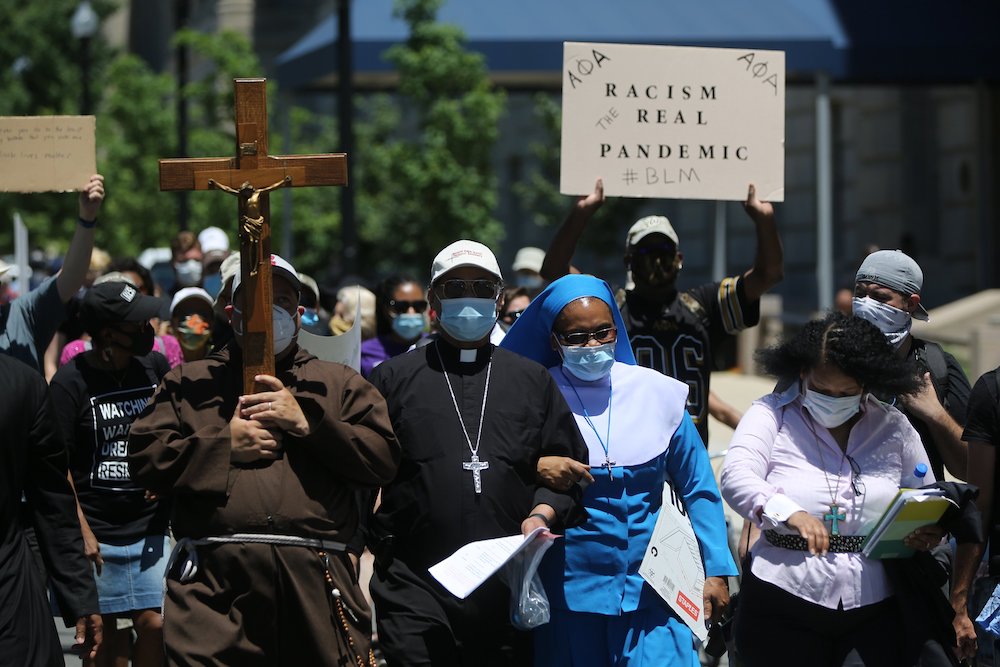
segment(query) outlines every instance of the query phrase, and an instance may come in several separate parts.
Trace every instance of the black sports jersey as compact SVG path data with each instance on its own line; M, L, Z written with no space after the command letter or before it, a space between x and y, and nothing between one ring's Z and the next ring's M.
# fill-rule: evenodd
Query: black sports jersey
M708 397L713 360L713 351L725 337L757 324L760 316L759 300L747 302L741 275L710 283L679 293L671 303L652 309L632 292L627 292L621 311L638 364L654 369L688 384L690 388L687 408L703 440L707 445Z

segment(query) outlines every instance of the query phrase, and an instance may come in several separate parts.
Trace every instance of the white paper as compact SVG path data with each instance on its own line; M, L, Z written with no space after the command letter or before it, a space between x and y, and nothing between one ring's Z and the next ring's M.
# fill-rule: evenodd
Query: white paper
M339 363L350 367L360 372L361 342L362 344L361 332L360 293L354 321L349 330L337 336L320 336L303 330L299 331L297 342L305 350L322 360Z
M546 539L553 540L556 536L550 533L543 527L539 527L526 536L516 535L473 542L462 547L449 557L429 568L429 573L443 585L447 590L460 599L464 599L480 586L501 567L513 558L535 539Z
M705 575L700 548L691 523L684 510L680 500L666 483L663 493L662 507L651 539L640 567L640 574L644 579L688 625L696 636L704 643L708 634L704 616L703 594Z
M784 193L785 53L772 50L565 42L562 81L561 193L585 196L593 191L596 178L602 177L606 196L744 201L750 183L754 183L760 200L783 201Z

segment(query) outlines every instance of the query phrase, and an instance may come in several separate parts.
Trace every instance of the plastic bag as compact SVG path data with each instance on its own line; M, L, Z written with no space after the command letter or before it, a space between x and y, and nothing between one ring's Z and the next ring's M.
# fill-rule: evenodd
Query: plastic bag
M550 621L550 605L537 570L543 556L553 543L552 539L535 539L520 553L504 566L504 574L511 591L510 610L512 625L519 630L530 630Z

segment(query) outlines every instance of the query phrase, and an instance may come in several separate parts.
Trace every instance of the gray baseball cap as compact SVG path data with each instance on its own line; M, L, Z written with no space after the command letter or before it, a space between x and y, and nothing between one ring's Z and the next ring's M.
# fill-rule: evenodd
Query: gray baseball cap
M891 289L901 293L907 297L914 294L919 295L922 288L923 274L918 264L910 257L899 250L879 250L868 255L863 261L856 274L856 282L865 282L874 283ZM928 313L922 304L918 304L917 310L912 314L912 318L925 321L929 319Z

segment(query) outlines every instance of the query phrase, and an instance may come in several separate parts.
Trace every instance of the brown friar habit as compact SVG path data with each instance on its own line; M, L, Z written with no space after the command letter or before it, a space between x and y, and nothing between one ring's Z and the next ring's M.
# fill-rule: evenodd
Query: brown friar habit
M149 406L132 427L129 444L132 479L145 488L173 498L173 529L176 538L192 540L245 533L284 535L349 543L358 531L357 489L374 488L394 478L400 454L383 399L371 385L349 367L319 360L298 347L277 362L276 375L296 398L310 424L311 434L303 439L283 433L283 458L244 466L230 463L230 422L242 391L240 349L231 346L200 361L183 364L167 374ZM370 614L346 554L330 551L328 571L317 548L251 542L197 545L197 572L181 581L181 571L194 561L179 562L168 574L163 626L168 660L170 665L352 665L369 656ZM337 594L345 607L332 602Z

